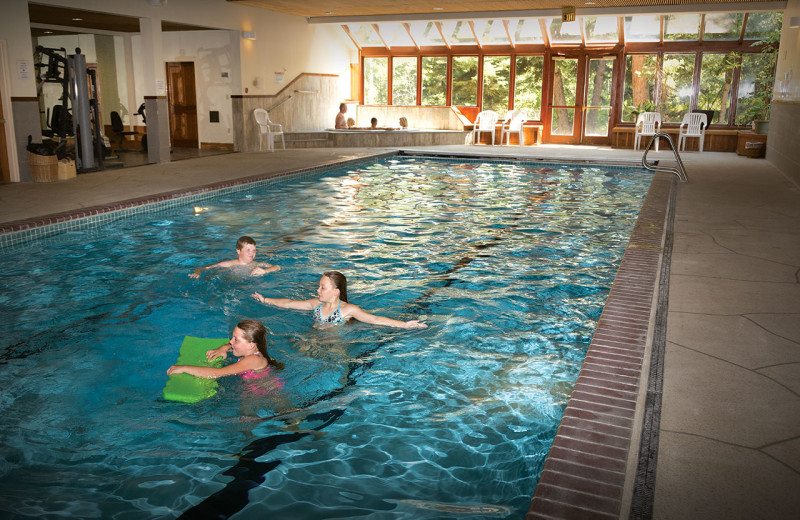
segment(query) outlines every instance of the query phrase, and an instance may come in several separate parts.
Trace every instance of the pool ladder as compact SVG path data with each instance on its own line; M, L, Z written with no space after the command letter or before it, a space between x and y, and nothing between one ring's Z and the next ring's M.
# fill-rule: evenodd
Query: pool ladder
M642 160L642 165L647 169L653 171L661 171L674 174L678 177L681 182L688 182L688 179L685 168L679 155L669 134L662 132L660 132L653 135L645 148ZM647 155L655 142L660 136L666 139L675 156L677 167L658 167L658 161L651 163L647 163Z

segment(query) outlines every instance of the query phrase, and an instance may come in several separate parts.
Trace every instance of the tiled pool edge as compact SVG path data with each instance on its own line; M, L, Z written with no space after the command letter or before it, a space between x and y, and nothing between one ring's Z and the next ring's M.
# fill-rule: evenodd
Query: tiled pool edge
M627 516L634 479L639 447L640 422L643 415L643 393L647 385L646 371L649 361L646 357L655 319L653 309L658 287L670 199L675 181L664 173L654 177L625 252L572 394L546 461L526 519L619 519Z
M0 223L0 251L17 245L72 229L91 226L109 220L128 212L147 211L148 207L155 205L163 205L170 202L183 203L192 197L201 200L205 197L211 197L226 189L244 188L256 183L273 181L289 176L312 172L316 174L325 170L364 162L368 163L396 155L395 150L372 155L342 160L334 160L322 162L306 167L258 174L231 180L217 182L199 186L183 188L161 193L35 217Z

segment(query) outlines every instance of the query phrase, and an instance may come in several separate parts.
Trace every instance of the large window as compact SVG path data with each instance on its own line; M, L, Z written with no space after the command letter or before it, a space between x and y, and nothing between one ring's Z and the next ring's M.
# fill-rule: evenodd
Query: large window
M681 122L684 114L689 112L691 106L694 69L696 54L665 54L662 67L663 73L661 84L662 94L661 112L663 122Z
M544 61L543 56L516 56L514 99L514 108L520 110L526 111L529 119L541 119L541 102L543 75L543 65Z
M762 102L757 93L765 90L774 80L775 55L761 54L744 54L742 57L738 91L735 124L740 125L748 124L755 119L764 119L766 112Z
M440 106L446 105L447 79L447 56L435 56L433 57L422 57L422 81L421 104Z
M379 57L377 58L364 58L364 104L369 105L386 104L388 100L388 57Z
M391 61L393 62L392 85L392 105L416 105L417 79L417 57L396 57Z
M485 56L483 60L483 73L482 110L492 110L498 113L501 117L507 112L509 104L510 70L510 56Z
M733 73L738 61L738 56L732 53L726 54L719 54L705 53L702 58L699 90L697 104L698 109L713 111L715 116L707 123L728 123L733 80Z
M477 106L478 64L478 56L454 56L452 68L452 105L457 106Z
M656 80L658 72L658 56L653 54L626 55L625 78L624 83L622 121L635 122L638 113L656 110Z

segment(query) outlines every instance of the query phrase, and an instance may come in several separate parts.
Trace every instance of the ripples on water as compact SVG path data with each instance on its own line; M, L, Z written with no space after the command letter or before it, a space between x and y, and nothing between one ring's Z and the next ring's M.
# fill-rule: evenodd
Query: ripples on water
M249 518L521 518L525 512L651 177L637 169L610 172L597 168L543 167L398 159L359 169L224 196L193 206L130 219L92 231L72 232L3 255L0 275L3 341L0 353L0 444L0 510L7 514L86 518L171 518L187 510ZM243 318L259 318L270 328L270 355L286 363L284 391L265 397L248 395L235 377L222 380L218 396L192 406L160 401L166 368L175 361L182 336L223 337ZM350 301L378 314L404 319L424 318L429 329L407 331L352 324L332 329L313 329L310 314L264 307L248 297L252 292L301 299L313 297L321 271L337 269L348 275ZM199 282L187 277L195 267L235 256L235 238L246 233L258 241L258 259L283 266L280 272L253 279L234 271L206 272Z

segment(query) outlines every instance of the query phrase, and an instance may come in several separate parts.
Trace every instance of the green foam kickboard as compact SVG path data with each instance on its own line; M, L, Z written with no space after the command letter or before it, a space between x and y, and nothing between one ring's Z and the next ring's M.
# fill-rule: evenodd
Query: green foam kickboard
M218 385L216 380L197 377L188 374L182 373L170 375L163 390L163 397L167 400L189 403L195 403L207 398L211 397L217 393ZM206 360L206 351L220 347L230 341L226 338L218 339L201 338L186 336L181 346L176 364L198 366L222 366L222 358L218 358L211 362Z

